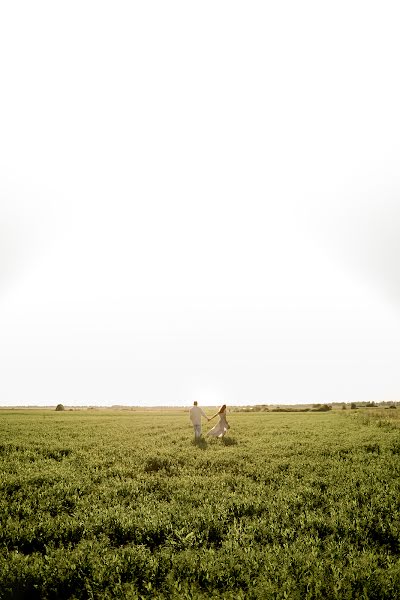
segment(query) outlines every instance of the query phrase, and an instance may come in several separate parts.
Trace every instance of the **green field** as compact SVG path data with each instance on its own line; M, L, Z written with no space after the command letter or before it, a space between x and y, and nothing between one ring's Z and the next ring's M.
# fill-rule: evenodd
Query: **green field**
M0 509L0 599L145 598L307 599L318 598L395 600L400 597L400 447L399 410L364 411L333 411L325 413L233 413L227 416L232 427L227 438L194 445L187 415L184 411L142 412L0 410L0 460L1 482Z

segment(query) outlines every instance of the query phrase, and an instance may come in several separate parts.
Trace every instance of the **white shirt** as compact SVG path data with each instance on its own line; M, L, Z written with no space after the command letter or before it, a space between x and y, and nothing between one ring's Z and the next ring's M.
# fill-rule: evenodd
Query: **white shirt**
M200 425L201 423L201 416L202 416L207 419L208 418L207 416L201 408L197 406L193 406L190 410L189 412L190 416L190 419L193 425Z

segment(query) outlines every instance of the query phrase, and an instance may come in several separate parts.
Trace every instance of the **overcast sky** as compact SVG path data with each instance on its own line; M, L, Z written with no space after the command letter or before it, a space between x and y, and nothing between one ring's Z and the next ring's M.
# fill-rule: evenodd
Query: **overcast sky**
M151 405L210 404L230 404L400 400L400 147L399 12L397 2L224 2L220 1L184 2L41 2L3 2L0 18L0 405L23 404Z

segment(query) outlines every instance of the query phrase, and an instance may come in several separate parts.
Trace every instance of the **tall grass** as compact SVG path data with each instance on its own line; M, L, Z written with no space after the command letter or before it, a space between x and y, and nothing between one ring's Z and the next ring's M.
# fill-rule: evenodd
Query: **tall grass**
M100 411L62 412L38 411L0 411L0 465L1 479L0 510L0 599L154 598L299 599L324 598L371 598L392 600L400 597L400 446L394 411L383 411L389 425L382 424L382 416L369 411L317 413L238 413L230 415L230 437L194 444L187 414L181 411L149 412Z

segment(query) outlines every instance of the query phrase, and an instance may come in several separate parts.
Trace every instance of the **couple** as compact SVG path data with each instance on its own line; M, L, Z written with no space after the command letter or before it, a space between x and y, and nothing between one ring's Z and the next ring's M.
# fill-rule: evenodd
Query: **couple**
M197 401L194 401L193 406L189 411L190 415L190 419L193 425L195 437L195 441L200 439L201 433L201 418L202 416L209 421L219 414L219 422L206 434L212 437L223 437L227 431L230 427L226 419L226 404L222 405L218 412L216 414L209 418L204 412L198 405Z

